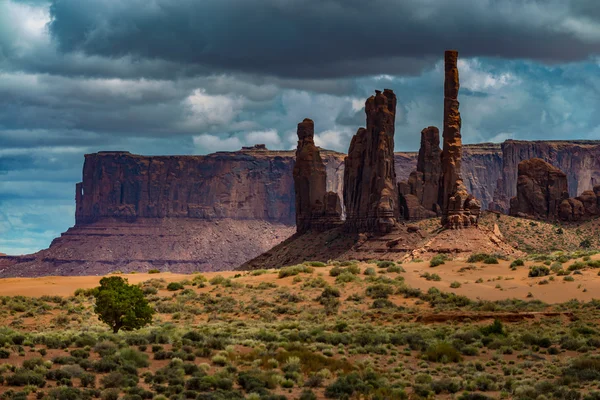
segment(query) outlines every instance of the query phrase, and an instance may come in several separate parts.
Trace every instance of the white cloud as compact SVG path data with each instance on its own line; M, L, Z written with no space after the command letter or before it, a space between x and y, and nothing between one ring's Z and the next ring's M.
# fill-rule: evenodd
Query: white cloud
M268 129L270 130L256 131L249 132L245 134L246 144L250 145L257 144L266 144L268 149L279 149L281 145L281 139L275 129Z
M241 149L243 144L239 138L234 136L226 137L222 137L218 135L204 134L193 136L193 143L196 149L196 154L206 154L218 151L233 151Z
M184 100L184 106L188 111L186 118L181 124L187 129L192 129L196 128L200 130L208 127L225 125L232 122L239 113L244 105L244 101L242 97L229 95L207 95L204 89L196 89L193 93Z
M352 135L351 131L327 130L323 132L315 133L314 141L316 145L322 148L330 150L334 150L342 152L347 152Z
M461 87L474 91L482 91L499 90L506 86L519 84L519 80L511 72L506 72L495 74L485 70L482 66L480 61L476 59L460 59L458 62L458 67L460 75L460 83Z

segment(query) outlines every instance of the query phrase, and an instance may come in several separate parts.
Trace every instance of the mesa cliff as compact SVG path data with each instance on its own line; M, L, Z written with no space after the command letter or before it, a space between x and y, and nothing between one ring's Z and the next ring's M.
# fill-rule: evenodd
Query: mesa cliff
M55 240L50 248L32 255L17 257L4 257L0 266L0 276L103 273L118 269L125 271L161 268L177 271L212 270L230 269L258 255L295 233L295 208L293 174L295 151L271 151L259 146L235 152L222 152L205 156L146 157L123 152L94 153L86 156L82 183L76 192L82 194L77 203L77 224ZM565 171L569 185L569 197L576 197L600 182L600 141L508 141L502 144L463 144L462 177L467 190L482 201L483 210L488 204L507 213L510 197L515 197L519 162L537 156ZM336 192L341 200L343 196L344 154L320 149L326 173L326 190ZM393 155L397 182L408 180L411 173L417 169L418 152L398 152ZM135 201L147 187L148 170L140 167L153 165L151 171L158 171L159 163L163 172L180 176L177 183L151 187L148 192L148 203ZM183 172L200 170L212 183L202 186L205 193L181 197L182 193L190 193L186 188L201 187L197 179ZM241 187L250 188L247 178L259 187L265 197L242 195ZM140 247L154 244L166 237L174 239L155 251L140 251ZM153 209L166 210L167 218L147 218L140 215ZM140 214L123 212L123 204L142 205ZM582 211L568 209L565 203L564 216L570 213L575 221ZM172 204L153 207L155 198ZM230 207L208 203L216 199ZM514 190L508 184L512 179ZM232 186L234 194L228 193Z

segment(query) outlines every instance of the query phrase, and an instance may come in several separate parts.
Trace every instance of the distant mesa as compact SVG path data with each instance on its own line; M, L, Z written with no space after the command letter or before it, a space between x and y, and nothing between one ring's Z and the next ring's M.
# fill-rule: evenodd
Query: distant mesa
M244 151L269 151L265 144L256 144L252 146L243 146L241 150Z

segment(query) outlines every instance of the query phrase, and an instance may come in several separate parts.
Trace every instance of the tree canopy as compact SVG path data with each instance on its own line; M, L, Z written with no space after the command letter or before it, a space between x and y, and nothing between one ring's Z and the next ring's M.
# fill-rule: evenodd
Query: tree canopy
M127 280L120 277L105 277L100 280L100 285L95 292L95 296L96 302L94 310L100 320L110 326L115 334L122 329L128 331L141 328L146 325L152 322L152 317L155 311L149 304L142 291L138 286L128 284Z

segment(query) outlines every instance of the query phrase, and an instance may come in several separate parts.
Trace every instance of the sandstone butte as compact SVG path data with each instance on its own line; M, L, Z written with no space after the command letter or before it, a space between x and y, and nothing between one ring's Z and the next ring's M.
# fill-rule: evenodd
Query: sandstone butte
M297 233L302 233L312 230L327 230L341 224L341 215L342 211L339 197L336 192L327 191L327 178L326 167L314 142L314 121L305 118L297 127L298 142L293 173L295 196L296 224Z
M527 160L521 161L518 166L517 195L510 200L510 215L521 217L553 221L559 220L568 221L579 221L594 218L600 215L600 185L595 185L592 190L586 190L578 196L569 198L567 175L559 169L539 158L534 158Z
M354 232L375 232L386 233L391 231L397 222L398 212L397 204L398 200L396 175L394 161L394 144L396 101L396 97L392 90L386 89L368 98L365 104L366 122L366 128L359 128L351 141L349 151L344 163L344 202L346 213L346 220L344 225L347 231Z

